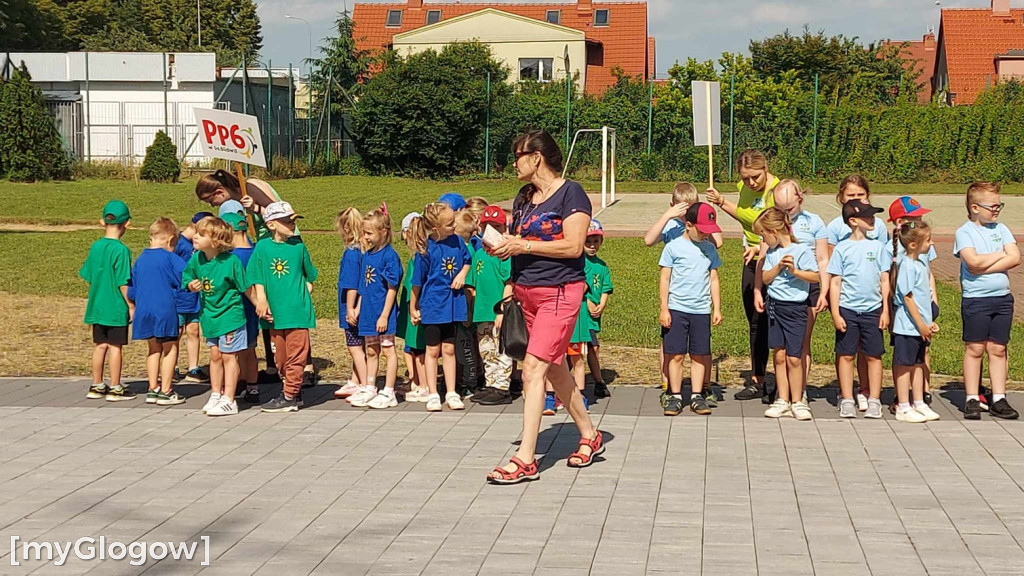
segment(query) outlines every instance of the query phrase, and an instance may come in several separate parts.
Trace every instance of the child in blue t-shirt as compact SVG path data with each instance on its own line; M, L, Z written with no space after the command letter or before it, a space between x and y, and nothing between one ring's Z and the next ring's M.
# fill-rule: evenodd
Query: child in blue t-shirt
M859 352L866 357L868 378L868 394L865 418L881 419L882 357L885 351L883 333L889 326L888 302L890 297L889 273L892 259L885 243L867 238L867 232L872 229L875 215L883 210L859 200L844 203L843 212L844 223L853 230L850 236L836 245L826 269L830 277L831 311L835 329L835 359L841 394L839 405L841 418L856 418L858 408L853 389L855 357Z
M464 409L464 405L456 389L456 364L455 351L456 323L467 321L468 315L464 288L471 261L464 241L455 234L455 213L448 204L434 203L425 207L422 219L413 221L411 230L417 246L414 265L415 274L410 302L410 314L413 324L422 324L426 348L425 371L429 393L426 409L433 412L443 410L437 388L437 367L439 355L441 357L447 393L444 401L452 411Z
M1000 185L989 182L977 182L970 186L966 198L969 220L956 231L954 253L961 261L960 279L962 290L963 339L965 346L963 373L967 397L964 414L966 419L980 419L979 385L981 381L983 357L987 354L992 395L989 412L992 416L1004 419L1017 419L1020 415L1006 400L1006 382L1008 375L1008 359L1007 350L1014 311L1014 300L1010 290L1009 271L1021 264L1021 254L1014 237L1007 226L997 221L1004 206L1000 199Z
M199 366L201 349L199 317L200 305L200 294L189 291L183 287L176 298L179 326L184 337L187 359L187 369L184 378L187 382L204 383L209 381L209 374ZM193 241L196 234L196 224L204 218L214 215L210 212L202 211L194 214L189 224L181 231L173 251L186 265L195 251Z
M659 319L662 329L663 349L669 375L669 389L663 401L664 415L677 416L683 409L682 386L685 355L689 354L691 361L691 397L689 402L690 410L697 414L706 415L711 414L711 408L701 390L711 364L711 327L722 323L720 289L717 269L721 267L721 261L710 236L721 232L714 208L708 203L692 203L685 213L686 222L684 234L666 243L660 259L660 297L661 309Z
M812 415L809 406L803 399L806 375L804 364L804 337L809 316L807 302L812 284L820 281L818 265L811 247L799 242L793 234L788 214L775 207L765 210L754 222L754 232L762 237L768 248L764 260L762 276L764 284L768 287L769 347L774 350L774 364L779 397L765 412L765 417L776 418L791 416L800 421L812 420Z
M258 361L256 351L260 326L259 318L253 305L249 298L243 298L243 303L247 341L247 348L238 354L239 374L245 386L242 398L244 402L255 405L260 403L260 397L258 381ZM221 218L232 228L232 254L242 262L243 269L247 267L254 250L254 246L247 235L248 226L247 219L241 214L232 212L226 214Z
M360 275L358 289L359 300L355 310L348 310L348 317L355 319L359 336L364 339L366 347L366 380L367 388L350 397L349 401L352 406L384 409L398 406L394 390L397 377L397 354L395 350L395 339L397 320L397 297L403 274L401 259L391 245L391 220L384 208L372 210L364 216L362 223L364 245L366 249L360 261ZM377 392L375 383L379 365L379 358L383 352L386 364L386 377L384 390Z
M906 255L893 264L894 301L893 330L894 348L892 366L899 402L896 414L897 421L920 423L939 419L939 415L930 408L924 400L924 375L925 351L933 335L939 331L938 325L934 323L931 306L932 299L929 264L921 257L932 247L931 230L925 222L906 222L896 229L893 242L902 244ZM911 405L911 389L914 397Z
M148 352L146 365L149 385L145 403L163 406L182 404L186 399L171 388L178 359L178 346L179 330L175 296L182 287L181 277L186 264L173 252L178 232L177 226L171 219L159 218L149 227L150 247L140 254L132 269L132 284L128 291L128 296L135 304L132 334L133 340L147 340Z
M366 358L364 350L365 341L359 334L354 315L349 320L349 312L357 309L358 288L360 283L360 260L363 254L363 215L354 207L349 207L339 213L336 220L336 227L345 246L339 265L338 288L339 327L344 331L347 348L352 359L352 374L348 381L333 393L336 398L347 399L362 391L364 395L377 392L375 383L366 381Z

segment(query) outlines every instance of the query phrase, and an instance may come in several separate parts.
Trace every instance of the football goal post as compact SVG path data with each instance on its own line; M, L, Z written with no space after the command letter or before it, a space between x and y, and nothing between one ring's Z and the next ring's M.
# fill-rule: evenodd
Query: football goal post
M570 165L577 142L582 134L601 134L601 209L605 208L616 201L616 132L614 128L604 126L597 129L581 129L576 131L563 170L562 177L564 178ZM610 190L610 200L608 196Z

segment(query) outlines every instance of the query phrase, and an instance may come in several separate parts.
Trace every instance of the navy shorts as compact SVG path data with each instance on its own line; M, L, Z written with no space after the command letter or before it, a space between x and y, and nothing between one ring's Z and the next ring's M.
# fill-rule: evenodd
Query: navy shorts
M590 333L591 339L590 346L595 348L600 346L598 336L599 332L591 328Z
M422 329L424 336L425 345L429 347L438 346L444 343L454 343L456 337L457 329L455 323L450 323L446 324L423 324Z
M1012 294L998 297L970 298L963 298L961 307L963 323L963 341L967 343L992 342L1005 345L1009 343L1014 311L1014 299Z
M345 328L346 346L351 347L362 347L364 344L364 337L358 335L358 329L352 325L348 325L347 330Z
M809 319L807 301L795 302L780 302L769 299L768 304L769 329L768 340L769 348L774 350L785 349L787 357L799 358L803 356L803 341Z
M94 344L107 344L120 346L124 346L128 344L128 326L109 326L98 324L92 324L93 340Z
M940 309L937 303L933 301L931 304L931 310L932 314L933 322L938 320L940 313Z
M670 309L671 324L669 328L662 328L663 348L664 355L677 355L706 356L711 355L711 314L691 314Z
M810 283L809 294L806 304L808 307L812 307L816 306L821 293L821 288L819 283Z
M845 320L847 328L846 332L835 331L835 351L837 356L852 356L857 354L858 350L871 357L880 357L885 353L883 335L883 331L878 327L882 310L881 308L868 312L860 313L840 306L840 315Z
M892 363L892 366L913 366L924 364L926 351L929 345L929 343L919 336L910 336L898 334L893 334L894 347Z

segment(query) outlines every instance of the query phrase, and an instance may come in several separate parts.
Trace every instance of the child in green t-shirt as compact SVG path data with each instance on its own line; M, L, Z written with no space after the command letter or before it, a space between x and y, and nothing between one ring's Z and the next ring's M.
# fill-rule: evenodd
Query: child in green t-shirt
M589 316L592 320L591 328L592 336L590 344L587 348L587 360L595 385L594 393L597 398L609 397L610 393L602 377L599 356L600 345L598 339L602 326L602 319L610 294L614 291L609 267L597 254L603 244L604 232L601 223L597 220L592 220L584 246L585 260L585 275L588 286L581 314Z
M249 347L243 301L248 286L241 260L232 253L233 230L226 222L216 217L207 217L197 223L194 243L196 251L186 266L182 276L182 283L192 292L199 292L201 308L199 314L200 326L210 351L210 376L211 396L201 410L209 416L224 416L237 414L238 410L235 394L240 372L238 356Z
M93 339L95 346L92 358L92 369L93 383L87 394L87 398L114 401L132 400L136 395L121 383L122 357L122 347L128 343L128 326L134 314L134 305L127 297L131 277L132 253L121 241L131 219L130 211L124 203L114 199L104 206L100 222L105 228L104 237L93 243L79 274L90 285L84 323L92 325ZM104 384L104 366L109 360L110 388Z
M261 406L261 411L274 413L298 411L299 399L310 342L309 330L316 327L316 320L311 294L318 272L311 260L308 250L296 233L295 220L299 217L288 202L274 202L263 209L263 218L273 237L258 241L247 267L248 280L253 287L257 314L271 324L271 337L275 347L275 360L284 384L281 395Z
M499 337L502 315L496 313L495 306L512 292L511 277L511 260L503 260L488 254L486 250L480 249L474 255L466 285L473 304L473 315L486 385L472 396L471 400L482 405L497 405L512 404L512 398L509 390L514 360L500 351ZM489 226L504 235L507 230L507 215L501 207L493 205L485 207L480 216L480 227Z

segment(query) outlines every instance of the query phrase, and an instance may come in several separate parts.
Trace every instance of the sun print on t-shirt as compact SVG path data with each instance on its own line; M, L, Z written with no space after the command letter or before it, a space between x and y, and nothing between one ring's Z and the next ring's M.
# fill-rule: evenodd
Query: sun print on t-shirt
M443 273L447 276L454 276L456 271L456 259L453 257L444 257L441 262L441 269Z
M214 288L214 283L208 278L203 277L201 281L202 281L202 288L203 292L208 294L212 292Z
M290 270L288 265L288 261L279 258L275 258L271 265L271 270L273 274L280 278L290 273Z
M374 267L367 265L364 274L364 279L366 287L376 282L376 271Z

